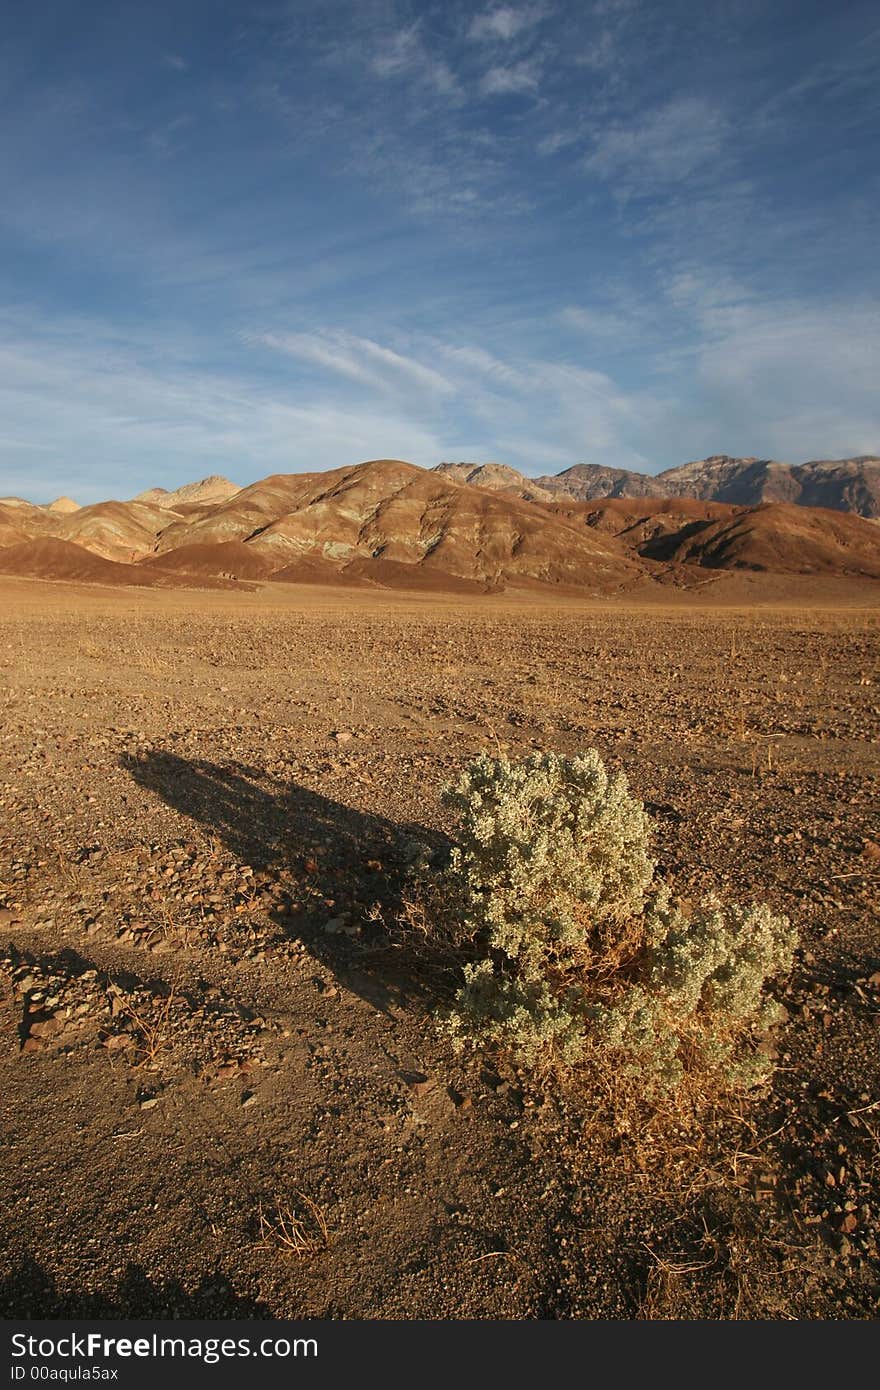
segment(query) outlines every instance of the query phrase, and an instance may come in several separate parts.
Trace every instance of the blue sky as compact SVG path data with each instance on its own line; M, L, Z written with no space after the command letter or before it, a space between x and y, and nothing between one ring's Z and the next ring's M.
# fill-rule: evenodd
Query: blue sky
M0 491L45 501L63 491L85 502L221 471L242 484L271 472L319 470L381 456L430 465L441 460L503 461L538 475L584 461L654 471L715 452L801 460L880 451L880 235L880 15L873 0L594 0L519 0L498 4L380 0L153 0L149 3L6 0L0 41Z

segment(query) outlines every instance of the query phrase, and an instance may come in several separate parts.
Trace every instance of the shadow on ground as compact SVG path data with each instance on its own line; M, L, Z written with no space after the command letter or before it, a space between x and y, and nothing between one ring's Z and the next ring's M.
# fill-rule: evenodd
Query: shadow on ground
M412 862L419 851L438 858L449 850L448 838L419 824L397 823L377 814L355 809L295 782L279 783L258 768L185 759L164 751L122 761L135 782L217 838L236 861L271 875L279 892L287 895L293 911L277 904L267 909L282 938L301 939L316 958L375 1008L388 1009L416 998L431 1006L431 971L412 941L403 941L388 930L399 918ZM328 933L326 925L342 920L344 925Z
M11 1273L0 1281L0 1316L10 1319L50 1318L86 1318L269 1319L273 1316L269 1308L257 1301L239 1296L224 1275L205 1275L196 1289L189 1293L175 1280L160 1284L151 1279L140 1266L130 1262L115 1289L109 1292L87 1293L59 1291L53 1278L32 1256L26 1255Z

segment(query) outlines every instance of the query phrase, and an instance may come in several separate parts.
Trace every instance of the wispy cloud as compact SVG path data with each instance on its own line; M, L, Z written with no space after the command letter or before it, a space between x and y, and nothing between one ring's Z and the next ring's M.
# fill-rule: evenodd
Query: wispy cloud
M282 382L269 386L256 375L205 370L198 355L179 352L160 340L127 341L91 322L70 322L61 335L37 324L6 324L0 338L0 410L7 425L0 437L0 495L20 495L42 502L65 490L82 502L133 495L151 484L174 486L200 473L222 471L243 484L269 472L335 467L378 456L399 456L428 466L442 456L444 440L419 418L419 410L400 408L388 399L341 398L325 391L291 389ZM34 476L33 454L41 456L39 476Z
M568 363L500 354L476 342L425 337L409 353L340 329L307 333L250 335L249 371L205 370L198 349L147 334L128 339L89 319L54 325L23 315L0 322L0 410L7 425L0 440L0 494L17 493L47 501L46 492L66 490L81 500L131 495L151 484L171 485L205 471L224 471L242 484L271 471L302 471L357 462L369 457L398 456L428 466L466 447L490 455L501 448L508 461L532 471L613 450L615 458L644 463L620 432L637 407L609 376ZM303 372L262 374L258 349L303 365ZM43 496L35 494L32 461L35 450L42 457Z
M182 132L192 124L192 116L187 113L182 113L149 132L147 139L149 147L157 154L161 156L166 156L180 149Z
M450 342L434 341L431 345L433 351L443 358L460 375L475 377L491 389L527 391L532 383L529 374L511 363L500 358L486 349L475 345Z
M584 169L611 181L629 195L651 192L663 186L682 182L713 165L724 149L730 127L725 115L703 97L681 97L644 114L636 121L626 124L611 123L596 135L592 151L584 161Z
M812 64L793 81L782 85L763 102L756 113L757 119L766 124L773 122L788 124L793 117L801 119L812 112L828 113L829 107L837 109L837 119L842 119L850 126L868 123L875 119L880 105L877 80L878 66L880 62L880 26L864 37L858 48L843 55L830 56Z
M745 420L758 448L794 459L812 456L840 457L876 451L880 437L880 413L876 400L876 383L880 374L880 303L824 306L784 301L734 305L721 303L708 314L714 330L695 355L700 384L716 436L721 419L731 433L742 431Z
M556 129L541 137L537 142L535 147L538 154L543 157L555 155L563 151L567 151L573 146L583 141L584 135L581 121L577 121L574 125L567 129Z
M372 389L394 394L416 389L444 395L453 389L450 383L436 370L376 342L342 330L327 330L321 333L254 334L249 340L333 372Z
M650 466L650 456L641 451L632 427L635 420L653 419L656 409L646 392L628 393L607 373L587 368L571 360L550 360L533 356L500 356L479 345L449 342L435 346L473 419L497 444L494 455L536 474L554 465L561 468L575 461L616 461L638 469Z
M370 67L375 74L383 79L399 78L416 79L427 84L441 95L451 97L460 95L459 85L452 71L446 62L431 55L423 42L420 27L417 23L394 33L378 42L370 60Z
M576 61L578 65L596 72L606 72L617 63L619 51L616 36L610 29L604 29L597 33L591 42L586 45L577 55Z
M567 305L559 313L559 322L566 328L580 335L598 352L616 352L652 344L660 332L670 335L670 325L666 322L661 329L658 313L644 302L624 293L612 304L601 300L592 306Z
M548 357L455 334L412 335L406 347L339 328L251 334L234 366L234 343L220 344L231 365L207 369L205 345L144 330L132 337L92 319L52 321L36 315L0 316L0 491L45 500L63 490L83 501L133 494L152 484L172 485L209 471L222 471L243 484L272 471L307 471L391 455L429 466L445 457L496 458L535 474L585 461L651 470L718 451L802 459L874 451L880 432L875 385L880 368L880 315L875 304L819 307L792 300L765 302L729 282L714 284L693 273L667 285L669 309L692 333L667 345L659 331L647 340L650 380L634 387L614 371L585 366L577 350ZM615 322L572 306L560 313L569 330L630 350L631 338L614 343ZM640 311L631 305L629 331Z
M525 60L508 66L502 65L493 66L483 76L480 82L480 91L486 95L525 94L537 91L540 77L540 63L536 60Z
M468 30L468 37L479 42L492 41L510 41L534 27L543 18L547 11L543 5L527 5L523 6L499 5L484 11L474 17Z

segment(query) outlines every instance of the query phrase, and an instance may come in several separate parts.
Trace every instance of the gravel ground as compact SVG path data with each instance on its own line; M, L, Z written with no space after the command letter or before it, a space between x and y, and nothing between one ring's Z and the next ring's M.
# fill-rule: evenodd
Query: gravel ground
M4 717L0 734L0 1067L4 1142L0 1167L0 1303L6 1315L390 1318L873 1318L878 1309L880 885L880 669L873 593L855 590L824 605L797 592L761 609L680 594L643 606L272 589L271 594L119 592L4 581L0 651ZM692 1118L655 1114L646 1102L626 1116L579 1081L542 1087L498 1058L453 1056L431 1020L444 982L380 925L396 908L408 840L449 834L437 792L477 750L573 752L591 746L626 773L653 817L658 868L685 897L709 891L769 902L799 924L802 946L780 996L787 1009L772 1092Z

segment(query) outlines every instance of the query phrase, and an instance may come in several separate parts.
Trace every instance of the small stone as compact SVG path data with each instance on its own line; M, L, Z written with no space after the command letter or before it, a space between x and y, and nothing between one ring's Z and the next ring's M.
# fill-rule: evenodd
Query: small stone
M436 1088L436 1081L430 1078L426 1074L419 1072L407 1072L402 1074L402 1078L415 1097L420 1098Z
M248 1092L242 1097L241 1104L243 1109L249 1108L257 1104L257 1097L254 1093Z
M353 736L350 731L336 731L331 735L338 744L345 744L351 741Z
M56 1016L52 1016L44 1020L31 1023L29 1031L31 1036L36 1038L43 1039L50 1038L61 1032L63 1028L63 1022Z
M150 1110L158 1105L158 1097L148 1097L140 1102L140 1110Z
M22 1045L21 1052L25 1054L38 1052L44 1050L44 1044L38 1038L28 1037Z

